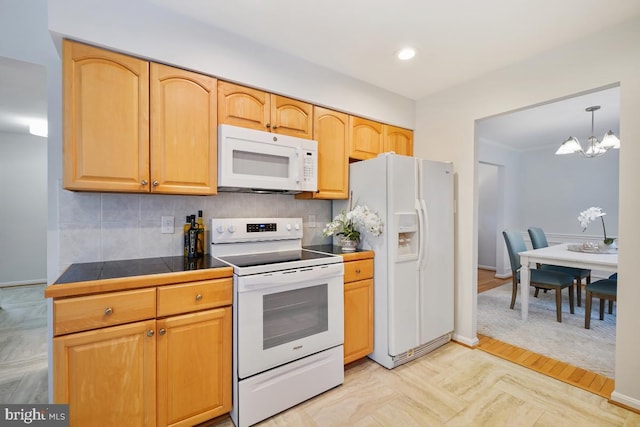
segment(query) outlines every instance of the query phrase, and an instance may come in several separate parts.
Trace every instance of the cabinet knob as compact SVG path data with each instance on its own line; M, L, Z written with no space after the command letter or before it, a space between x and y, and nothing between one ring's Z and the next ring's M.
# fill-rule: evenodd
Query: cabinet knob
M158 186L159 184L160 183L156 180L154 180L152 184L154 186Z
M358 268L355 270L356 274L360 274L361 272L362 271Z
M166 333L166 329L162 328L159 331L159 335L164 335Z
M141 181L141 185L144 186L146 186L148 183L148 181L144 179Z
M265 127L266 125L266 128L270 128L271 126L271 124L270 123L266 123Z
M202 300L202 296L201 294L197 294L195 297L195 300L198 301Z
M104 311L104 314L107 315L111 315L113 313L113 309L111 307L107 307Z
M276 125L272 126L272 130L273 128L274 130L278 128L278 127L279 126Z
M153 337L154 333L154 331L152 330L148 330L150 331L147 331L146 335L149 337Z

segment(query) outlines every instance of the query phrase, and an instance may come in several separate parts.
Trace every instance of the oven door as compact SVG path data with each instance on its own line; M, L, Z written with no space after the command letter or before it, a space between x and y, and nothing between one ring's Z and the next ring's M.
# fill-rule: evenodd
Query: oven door
M344 335L343 318L343 263L338 263L246 276L236 276L236 299L235 303L237 344L236 353L238 376L242 379L311 354L342 344Z

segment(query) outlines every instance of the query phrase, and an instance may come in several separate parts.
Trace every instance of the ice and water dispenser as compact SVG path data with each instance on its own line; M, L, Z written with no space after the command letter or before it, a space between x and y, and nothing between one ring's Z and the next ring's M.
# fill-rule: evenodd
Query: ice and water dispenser
M397 235L397 249L396 253L399 260L404 259L413 259L417 258L419 249L418 220L417 214L414 212L410 212L406 213L396 213L395 216Z

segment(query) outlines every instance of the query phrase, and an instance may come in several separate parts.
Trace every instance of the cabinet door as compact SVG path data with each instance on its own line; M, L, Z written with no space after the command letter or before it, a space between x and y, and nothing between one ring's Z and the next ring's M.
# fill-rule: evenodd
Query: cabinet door
M318 140L318 191L298 194L295 198L308 199L348 199L348 188L349 184L348 177L349 168L348 153L348 140L350 132L347 114L315 106L314 111L313 139Z
M158 426L191 426L231 411L231 333L232 329L231 307L216 309L159 319L157 323L158 335Z
M379 153L383 152L383 125L377 122L353 116L351 116L351 141L349 157L358 160L364 160L376 157Z
M221 124L226 124L266 131L270 129L270 105L271 99L269 93L262 91L223 81L218 81L218 122Z
M69 403L69 426L156 426L155 392L156 380L156 337L154 336L155 320L146 321L57 337L53 338L53 357L54 403Z
M308 139L312 139L313 133L313 105L311 104L277 95L271 95L271 127L273 132Z
M409 156L413 156L413 131L389 125L384 125L384 152L392 151L397 154Z
M373 351L373 279L368 279L355 282L345 283L344 288L344 365L366 356Z
M64 169L63 180L64 188L74 190L140 192L149 192L149 79L148 62L139 59L70 41L64 39L63 46L64 143L63 152Z
M216 79L208 76L151 62L150 70L151 81L151 191L159 193L184 194L217 194L217 116Z

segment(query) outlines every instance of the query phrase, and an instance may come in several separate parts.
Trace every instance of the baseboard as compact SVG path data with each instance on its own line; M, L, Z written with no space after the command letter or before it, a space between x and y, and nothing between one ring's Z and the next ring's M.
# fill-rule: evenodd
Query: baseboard
M454 333L452 337L452 340L468 347L474 347L478 345L479 341L477 337L471 338L473 339Z
M494 265L493 267L491 266L478 265L478 268L483 270L492 271L496 271L496 267Z
M507 273L501 274L496 273L494 276L495 278L502 279L510 278L512 275L511 273Z
M0 283L0 288L7 287L24 286L31 285L35 285L46 284L46 279L42 278L43 279L37 279L25 281L5 282Z
M640 413L640 400L633 398L627 396L617 392L613 391L611 394L610 402L619 406L626 408L635 412Z

